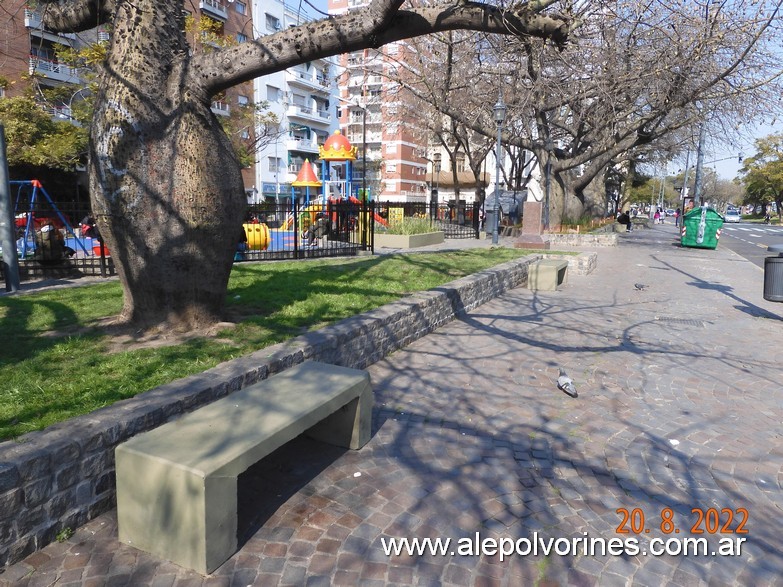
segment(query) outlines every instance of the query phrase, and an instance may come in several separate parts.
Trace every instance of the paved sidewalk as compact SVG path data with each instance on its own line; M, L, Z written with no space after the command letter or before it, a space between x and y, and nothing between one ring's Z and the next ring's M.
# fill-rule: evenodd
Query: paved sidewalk
M561 292L540 292L517 288L369 368L376 396L373 439L362 451L349 452L297 439L248 472L239 489L246 544L212 576L206 578L117 543L115 511L98 517L64 543L51 545L0 575L0 584L17 579L19 585L529 585L783 585L783 381L783 306L762 300L762 270L722 247L714 251L678 247L675 227L664 225L623 235L617 248L599 249L598 270L589 276L572 276ZM451 538L450 551L464 550L478 538L513 539L523 551L539 537L537 552L504 556L385 556L381 542L394 537ZM652 556L651 548L682 546L684 537L704 538L708 554ZM638 554L602 555L595 539L638 542ZM580 396L573 399L555 388L560 366L574 379ZM723 538L736 549L741 537L739 556L712 556ZM549 555L543 553L549 539L556 540Z

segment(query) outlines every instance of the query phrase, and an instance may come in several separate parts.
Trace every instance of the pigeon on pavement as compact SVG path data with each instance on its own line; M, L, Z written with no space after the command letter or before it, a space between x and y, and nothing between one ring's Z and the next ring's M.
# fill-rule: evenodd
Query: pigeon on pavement
M648 287L646 284L639 283L635 283L634 286L636 290L642 291Z
M574 398L579 397L572 379L571 379L561 367L559 370L559 376L557 382L558 389L562 390L564 392Z

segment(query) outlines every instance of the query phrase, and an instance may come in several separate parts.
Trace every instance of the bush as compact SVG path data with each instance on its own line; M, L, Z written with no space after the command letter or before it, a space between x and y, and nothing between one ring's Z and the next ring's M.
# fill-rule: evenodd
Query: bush
M425 217L405 217L400 220L390 222L388 228L384 231L388 234L401 235L413 235L429 233L437 230L430 219Z

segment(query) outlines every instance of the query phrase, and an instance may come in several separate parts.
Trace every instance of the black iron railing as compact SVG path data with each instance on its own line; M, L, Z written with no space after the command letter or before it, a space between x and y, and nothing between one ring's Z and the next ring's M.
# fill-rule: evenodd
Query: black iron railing
M361 202L353 200L286 205L265 204L249 207L237 244L234 262L346 256L356 255L363 251L374 251L375 232L393 229L395 224L411 218L426 219L434 229L443 231L448 239L479 238L479 207L462 203L459 207L424 203ZM89 275L111 276L116 274L111 254L98 237L83 221L90 215L72 204L57 205L55 214L50 204L42 199L31 206L28 201L18 207L16 216L17 244L21 280L74 277Z

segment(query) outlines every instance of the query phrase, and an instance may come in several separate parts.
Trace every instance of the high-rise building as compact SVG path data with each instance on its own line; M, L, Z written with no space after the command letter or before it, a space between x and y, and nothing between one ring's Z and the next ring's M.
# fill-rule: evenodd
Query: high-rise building
M338 68L334 58L316 60L258 78L254 81L256 101L264 104L277 119L277 123L268 125L269 138L256 152L256 193L251 203L270 201L285 203L294 195L301 197L299 191L291 186L305 161L315 162L319 156L319 148L337 127L337 104L335 79ZM298 8L291 7L278 0L256 0L254 5L255 23L254 37L263 43L263 37L310 20L310 16Z

